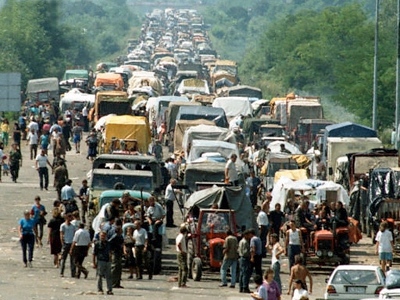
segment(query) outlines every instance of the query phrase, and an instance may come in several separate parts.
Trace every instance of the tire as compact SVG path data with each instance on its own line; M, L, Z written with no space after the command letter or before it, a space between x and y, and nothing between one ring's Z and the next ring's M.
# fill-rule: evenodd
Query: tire
M193 279L192 272L193 263L194 257L194 250L193 241L191 240L189 240L187 246L188 256L187 256L188 276L189 279Z
M192 277L194 281L200 281L202 276L202 262L200 258L197 257L193 259L192 268Z

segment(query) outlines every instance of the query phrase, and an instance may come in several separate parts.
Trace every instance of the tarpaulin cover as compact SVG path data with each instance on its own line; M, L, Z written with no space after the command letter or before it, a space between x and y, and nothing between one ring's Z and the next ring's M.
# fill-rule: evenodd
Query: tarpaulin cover
M380 206L385 199L400 199L400 169L382 168L377 168L372 171L370 175L369 194L369 217L375 216L378 211Z
M215 99L212 105L214 107L218 107L223 108L227 117L230 118L240 115L247 116L249 115L252 116L253 110L250 102L248 97L219 97Z
M243 226L247 229L254 228L255 222L255 217L253 211L252 205L246 194L244 189L240 187L221 187L213 186L213 187L195 192L188 199L185 204L185 208L189 210L195 206L199 208L210 208L214 204L218 204L219 209L230 209L235 211L237 224L239 231Z
M195 120L180 120L176 121L176 123L174 133L174 152L180 151L178 152L180 152L184 149L182 145L183 137L186 130L192 126L195 126L201 124L210 125L214 125L216 124L212 121L203 119L199 119Z
M221 127L228 128L229 124L226 117L224 109L215 107L203 106L181 106L177 115L176 120L193 120L204 119L212 121L218 126Z
M189 127L185 132L183 137L182 146L186 152L193 140L206 140L223 141L231 143L236 145L236 139L234 134L226 128L222 128L214 125L208 125L200 124L200 125Z
M151 141L151 135L149 125L146 117L125 115L121 116L113 116L108 118L105 123L105 151L107 154L110 147L111 140L112 138L121 139L136 139L138 142L138 148L141 153L147 153L148 147Z
M122 89L124 85L123 79L121 75L120 74L112 73L98 73L96 76L95 83L94 81L94 86L97 87L104 85L116 85L114 86L118 89Z
M214 140L193 140L189 154L186 159L186 163L190 163L201 157L202 154L208 152L217 152L219 153L228 160L232 154L236 154L239 158L239 152L236 144L234 144L222 141ZM235 165L240 165L238 157Z
M177 102L173 101L175 102L170 102L167 111L165 112L166 114L165 118L167 123L167 130L168 132L173 131L175 127L176 117L178 113L181 106L199 106L202 104L198 102Z

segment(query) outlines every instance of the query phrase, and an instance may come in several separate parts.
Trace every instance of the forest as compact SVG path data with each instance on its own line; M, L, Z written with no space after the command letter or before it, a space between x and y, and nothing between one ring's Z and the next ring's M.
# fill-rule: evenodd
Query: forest
M261 87L266 99L291 92L301 95L321 96L328 117L336 121L352 120L370 126L372 113L375 10L375 0L203 0L193 1L193 6L199 9L209 27L213 46L222 58L232 59L238 61L241 83ZM0 59L0 72L21 72L23 83L32 78L56 76L60 78L66 67L77 66L94 67L100 60L111 60L117 56L125 54L127 38L137 38L144 15L135 10L135 0L62 0L5 0L0 11ZM395 74L397 51L397 0L380 1L379 16L378 94L378 123L381 128L392 127L394 120L396 78ZM156 4L153 8L159 7L160 1L147 0ZM166 3L175 3L170 0Z

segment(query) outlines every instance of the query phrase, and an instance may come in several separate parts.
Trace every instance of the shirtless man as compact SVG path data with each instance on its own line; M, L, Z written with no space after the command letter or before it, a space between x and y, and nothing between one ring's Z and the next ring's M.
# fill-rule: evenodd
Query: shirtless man
M289 295L293 292L292 287L293 282L297 280L301 280L302 282L303 287L306 291L307 289L310 295L312 293L312 289L313 283L311 275L306 267L301 264L301 259L300 255L296 255L295 258L295 264L291 269L289 282L289 286L287 294ZM309 291L307 288L306 280L307 276L309 278L310 286Z

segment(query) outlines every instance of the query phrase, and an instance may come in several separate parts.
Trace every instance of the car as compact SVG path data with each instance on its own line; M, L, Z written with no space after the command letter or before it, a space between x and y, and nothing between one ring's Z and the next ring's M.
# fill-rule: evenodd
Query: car
M381 291L379 295L379 300L392 299L400 299L400 270L389 270L386 275L385 286Z
M361 299L374 297L378 297L385 284L385 274L380 267L367 265L338 265L332 273L328 280L324 295L324 299L328 300L331 299Z

